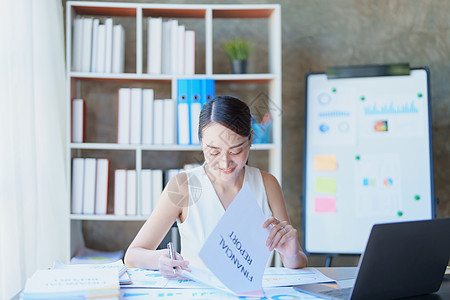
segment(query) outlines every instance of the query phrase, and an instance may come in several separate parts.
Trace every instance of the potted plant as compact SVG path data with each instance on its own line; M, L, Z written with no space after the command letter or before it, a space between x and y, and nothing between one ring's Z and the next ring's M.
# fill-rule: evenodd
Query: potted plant
M247 69L247 64L248 58L252 50L252 45L247 41L240 38L231 39L225 43L221 43L228 56L230 60L232 68L232 72L235 74L245 74Z

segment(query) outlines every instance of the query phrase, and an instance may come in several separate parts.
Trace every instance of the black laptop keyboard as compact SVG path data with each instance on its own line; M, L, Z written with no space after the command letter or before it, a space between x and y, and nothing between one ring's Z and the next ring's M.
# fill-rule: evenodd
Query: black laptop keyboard
M350 295L351 291L352 288L350 286L349 288L335 289L326 291L322 291L319 293L325 296L341 299L348 299Z

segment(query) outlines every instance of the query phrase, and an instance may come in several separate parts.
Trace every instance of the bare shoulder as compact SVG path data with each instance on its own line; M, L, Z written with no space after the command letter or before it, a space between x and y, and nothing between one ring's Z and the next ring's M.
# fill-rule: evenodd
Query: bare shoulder
M260 171L261 173L264 185L266 187L266 191L268 189L278 188L279 190L280 186L280 185L277 179L273 175L269 173L264 171Z
M164 194L167 196L166 199L169 199L171 202L179 207L184 207L189 203L187 203L189 199L188 194L189 196L189 191L188 178L186 172L181 172L172 177L167 184L164 190Z

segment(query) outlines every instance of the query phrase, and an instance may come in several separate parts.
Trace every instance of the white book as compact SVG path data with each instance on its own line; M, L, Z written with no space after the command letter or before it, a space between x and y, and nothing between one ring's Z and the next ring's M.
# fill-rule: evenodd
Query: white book
M73 22L73 26L72 49L72 71L76 72L80 72L82 68L82 54L83 44L82 46L83 38L83 19L79 18L75 18Z
M73 158L72 163L72 188L71 192L72 198L72 214L82 214L83 210L84 180L84 158Z
M105 56L106 36L106 26L103 24L99 24L97 30L97 63L96 67L95 72L100 73L104 73L105 71Z
M114 25L113 30L113 35L112 58L112 73L123 73L124 71L125 53L125 31L122 25Z
M120 88L118 92L118 119L117 142L120 144L130 144L130 121L131 99L131 88Z
M156 205L162 192L163 188L163 171L159 169L155 169L157 170L152 170L152 208L156 207Z
M190 139L189 132L190 128L189 123L190 123L189 118L189 103L185 102L181 103L177 103L177 114L178 136L178 143L181 145L189 145L190 143Z
M195 74L195 31L190 30L186 30L185 33L185 68L184 74L191 75Z
M147 72L151 74L161 74L161 62L162 56L161 58L162 40L162 17L154 18L150 17L148 20L148 40L147 63Z
M178 20L170 20L170 43L169 47L170 63L170 74L177 74L178 70Z
M91 58L91 62L90 71L93 72L97 72L97 67L98 61L97 63L98 55L98 28L100 20L99 19L95 19L93 20L92 37L92 45Z
M164 100L160 99L155 99L153 103L154 104L153 131L153 138L154 144L158 145L162 145L164 140L163 138L164 126Z
M153 143L153 107L154 93L153 89L144 89L143 92L142 115L142 144L146 144L148 145Z
M127 170L127 185L126 192L127 190L126 201L126 215L133 215L133 216L137 214L137 175L136 170Z
M153 170L145 169L141 171L141 192L140 203L139 208L140 206L140 214L143 216L148 216L151 214L152 208L152 171Z
M197 102L193 103L191 103L191 127L190 125L191 131L191 143L195 145L195 144L199 144L198 130L199 124L199 117L201 110L201 103Z
M123 169L116 169L115 171L114 182L114 215L125 216L126 214L126 208L127 186L127 170Z
M97 159L96 185L95 208L95 214L100 214L105 215L107 214L108 198L108 186L109 164L109 159Z
M77 143L83 143L84 139L84 109L85 101L82 99L74 99L72 102L72 142Z
M105 73L111 73L112 71L112 56L113 36L113 19L111 18L106 18L105 21L106 30L105 33L105 57L104 55L105 63Z
M116 270L108 269L92 269L87 272L84 267L79 269L52 269L38 270L27 280L24 288L19 299L86 299L99 298L118 299L120 294L119 277Z
M84 179L84 184L83 207L83 214L94 214L95 210L95 198L96 190L95 192L96 182L96 158L85 158Z
M142 88L131 88L131 100L130 123L130 144L141 144L141 129L142 123L141 125L142 113Z
M170 61L170 40L171 25L170 21L166 21L162 23L162 43L161 47L162 51L162 58L161 73L164 74L170 74L171 70Z
M84 18L83 21L83 29L82 56L82 62L81 71L84 72L90 72L91 62L92 38L93 18Z
M164 103L164 107L163 112L164 110L163 139L163 144L168 145L176 144L176 130L177 126L176 121L176 109L175 104L176 106L175 100L171 99L165 99L163 103Z
M185 27L184 25L180 25L178 26L177 37L177 70L176 74L184 74L185 68L185 64L184 59L185 61Z

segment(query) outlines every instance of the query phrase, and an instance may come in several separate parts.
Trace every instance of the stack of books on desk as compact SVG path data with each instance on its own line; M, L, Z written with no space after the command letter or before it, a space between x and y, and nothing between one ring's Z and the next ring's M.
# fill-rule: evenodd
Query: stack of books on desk
M119 280L116 270L108 269L94 269L86 271L86 269L53 269L49 270L39 270L34 273L32 277L28 279L24 289L21 295L21 299L25 300L32 299L82 299L97 298L102 299L106 298L111 299L119 299L120 292L119 289Z

